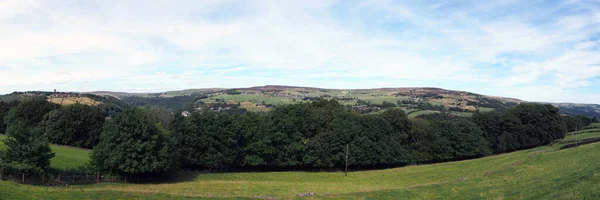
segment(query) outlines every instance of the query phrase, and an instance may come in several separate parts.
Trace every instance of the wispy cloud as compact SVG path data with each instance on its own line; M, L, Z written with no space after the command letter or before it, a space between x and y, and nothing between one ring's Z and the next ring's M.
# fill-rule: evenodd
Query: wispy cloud
M0 0L0 92L31 89L154 91L204 87L240 87L269 84L283 84L343 88L433 86L542 101L600 102L587 94L591 91L600 92L595 80L600 76L600 5L595 1L518 1L514 0L492 1L437 1L401 2L381 0L361 1L197 1L80 1Z

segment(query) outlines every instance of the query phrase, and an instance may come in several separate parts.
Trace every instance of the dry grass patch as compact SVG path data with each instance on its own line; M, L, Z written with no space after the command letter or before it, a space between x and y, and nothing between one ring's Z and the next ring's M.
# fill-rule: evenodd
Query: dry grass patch
M93 100L93 99L86 97L51 97L47 99L49 100L47 101L61 105L69 105L78 103L81 104L95 106L103 104L101 103L103 102Z

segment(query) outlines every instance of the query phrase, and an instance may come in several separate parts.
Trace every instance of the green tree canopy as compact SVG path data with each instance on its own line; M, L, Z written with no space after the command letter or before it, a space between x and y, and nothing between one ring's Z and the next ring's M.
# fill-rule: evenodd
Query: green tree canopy
M32 128L27 126L23 123L18 121L19 122L12 123L7 130L7 137L4 142L7 147L7 149L4 160L8 164L24 166L38 171L40 170L44 171L48 169L50 164L50 159L54 157L54 153L52 153L47 140L43 137L41 129L37 127Z
M137 108L126 109L121 113L117 114L105 123L99 142L94 149L92 153L92 161L98 170L122 174L127 174L134 175L148 173L158 173L165 172L173 168L174 162L174 149L171 145L169 138L159 125L159 123L154 123L152 116L142 110Z
M59 105L47 101L45 97L30 97L25 99L17 105L10 110L5 117L4 120L7 126L18 121L27 125L38 125L42 121L44 116L51 111L60 107Z
M71 104L52 111L46 115L44 122L45 134L51 143L87 148L93 148L98 142L102 128L105 119L100 109L96 107L80 104Z

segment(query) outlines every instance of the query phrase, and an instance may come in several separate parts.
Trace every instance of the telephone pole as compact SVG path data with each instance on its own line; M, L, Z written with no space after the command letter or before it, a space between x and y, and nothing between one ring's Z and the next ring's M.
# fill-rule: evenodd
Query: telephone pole
M348 168L348 152L349 148L347 143L346 147L346 151L345 162L346 163L345 168L345 176L347 176Z
M578 128L576 125L576 132L575 130L576 138L576 148L578 145Z

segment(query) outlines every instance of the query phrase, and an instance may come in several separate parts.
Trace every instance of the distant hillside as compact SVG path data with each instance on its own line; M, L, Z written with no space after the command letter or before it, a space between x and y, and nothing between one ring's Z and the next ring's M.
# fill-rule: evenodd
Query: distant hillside
M126 103L111 95L99 95L88 93L66 92L38 91L28 91L26 92L14 92L10 94L0 95L0 101L9 102L15 101L19 101L25 98L32 97L44 97L50 102L55 103L61 105L68 105L77 103L86 105L97 106L101 108L107 115L116 111L120 110L128 105Z
M135 93L104 91L77 93L79 95L91 95L91 100L78 99L82 102L90 102L94 104L100 104L108 99L113 102L120 101L119 103L137 106L158 106L167 108L174 111L181 110L191 111L195 110L208 109L215 111L243 109L251 111L266 111L276 105L308 102L323 99L334 99L347 106L353 108L362 113L380 112L390 108L400 108L412 117L435 114L446 114L456 116L469 116L476 112L485 112L494 110L501 111L511 108L525 101L514 98L484 95L463 91L448 90L440 88L424 87L390 88L360 89L332 89L308 87L273 85L242 88L215 88L193 89L155 93ZM550 103L560 109L562 114L571 115L582 115L600 118L600 104ZM20 95L31 95L31 93L14 93L0 96L0 101L8 101L18 99ZM44 93L55 103L60 100L51 97L52 93Z
M600 118L600 105L596 104L585 104L563 103L549 103L551 104L559 108L560 108L561 113L569 115L581 115Z
M191 89L158 93L91 92L97 95L111 95L126 101L127 103L140 106L149 105L159 105L174 109L180 109L191 110L193 106L197 109L209 109L217 111L231 109L244 108L251 111L265 111L276 105L306 102L322 99L334 99L345 105L352 107L363 113L377 112L394 107L402 109L413 117L430 114L443 113L458 116L469 116L478 111L483 112L495 110L505 110L525 101L514 98L484 95L463 91L446 90L441 88L421 87L393 88L358 89L333 89L276 85L267 85L245 88L219 88ZM575 115L582 115L600 117L600 106L591 104L553 104L561 109L562 114Z

